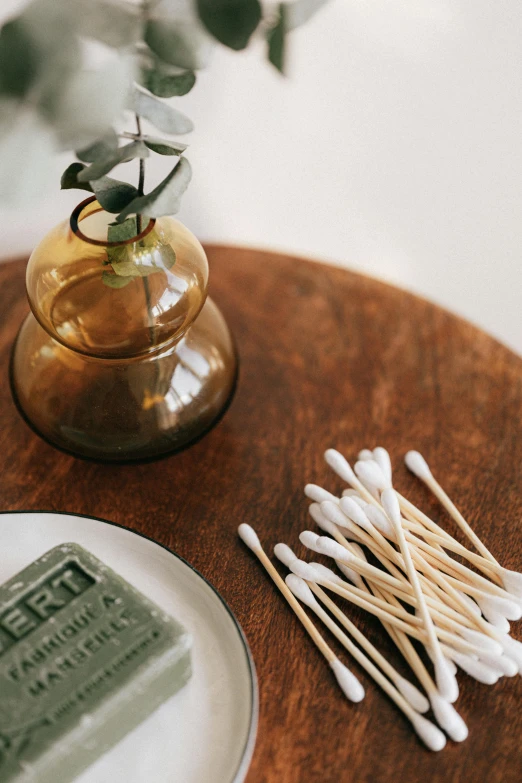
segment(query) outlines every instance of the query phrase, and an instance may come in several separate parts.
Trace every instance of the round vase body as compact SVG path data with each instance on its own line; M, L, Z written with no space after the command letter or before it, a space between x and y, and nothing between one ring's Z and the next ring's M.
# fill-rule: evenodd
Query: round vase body
M156 458L184 447L208 430L227 406L235 387L237 360L233 340L218 307L207 297L208 265L201 243L179 222L169 217L150 222L141 233L131 232L131 240L110 241L119 229L108 225L113 219L91 198L66 221L51 231L34 251L27 267L27 289L31 311L20 331L13 351L11 380L15 400L28 422L46 441L78 456L109 461L129 461Z

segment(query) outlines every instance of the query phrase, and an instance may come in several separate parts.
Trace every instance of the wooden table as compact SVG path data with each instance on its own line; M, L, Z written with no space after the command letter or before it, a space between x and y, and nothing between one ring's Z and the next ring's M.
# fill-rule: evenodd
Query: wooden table
M353 665L367 688L367 698L357 706L344 701L322 659L258 564L235 535L238 524L246 520L256 528L268 551L282 539L304 554L297 535L310 525L302 490L305 483L314 481L340 492L341 484L322 462L325 448L336 446L353 461L361 448L381 444L391 450L398 487L446 523L446 518L401 463L406 450L416 447L427 455L434 471L504 566L522 570L520 524L522 517L522 360L476 328L425 301L364 276L294 258L245 249L209 246L212 294L222 308L237 339L242 362L238 390L228 413L214 430L189 450L159 462L134 466L106 466L81 461L58 452L38 439L19 417L10 396L7 374L11 344L26 312L23 261L0 266L0 492L2 509L62 510L109 519L145 533L182 555L211 580L232 607L250 642L259 677L261 706L257 746L247 783L335 783L397 780L418 783L519 783L522 779L522 682L519 676L486 687L462 675L458 708L470 727L470 738L460 746L450 742L439 755L424 750L395 706ZM379 624L366 616L359 623L384 650L391 649Z

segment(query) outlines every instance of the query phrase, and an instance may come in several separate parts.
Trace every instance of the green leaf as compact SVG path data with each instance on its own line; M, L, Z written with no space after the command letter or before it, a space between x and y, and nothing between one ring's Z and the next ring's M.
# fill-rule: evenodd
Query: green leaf
M49 118L55 128L63 146L68 149L78 149L91 145L108 131L119 120L128 104L135 73L135 64L133 59L123 54L113 55L99 70L89 70L84 68L67 80L66 84L62 86L58 99L51 108Z
M188 70L200 70L208 65L210 50L210 42L207 35L197 20L193 21L181 18L172 17L172 16L149 20L146 26L144 36L145 41L153 52L164 62Z
M179 134L187 133L193 131L193 124L191 120L183 114L171 106L164 103L153 96L138 89L136 89L133 94L132 108L139 115L147 119L160 130L166 133Z
M190 164L186 158L181 157L178 163L165 179L150 193L136 198L126 206L116 220L121 223L129 214L140 214L152 217L175 214L179 209L181 198L188 186L192 174Z
M155 67L146 67L142 69L142 84L153 94L161 98L170 98L176 96L182 96L188 93L193 87L196 81L196 75L191 69L180 74L169 74L164 71L158 66Z
M138 233L137 228L137 222L136 217L130 217L122 223L114 222L108 225L108 237L107 235L108 242L123 242L136 237Z
M110 131L99 139L92 145L76 152L76 156L82 161L91 163L100 158L105 157L114 152L118 147L118 137L115 131L112 128Z
M270 62L282 73L284 73L285 59L285 36L287 31L286 24L286 4L281 3L279 6L279 15L278 20L275 26L268 30L266 35L268 46L268 57Z
M114 152L94 162L88 167L78 174L78 180L82 182L97 180L104 176L118 164L129 161L136 158L145 158L149 156L148 150L144 143L140 141L134 141L119 148Z
M115 222L108 226L107 236L108 242L124 242L137 236L137 221L136 217L132 217L120 224ZM128 245L121 245L114 247L107 247L107 253L108 263L114 264L126 260L127 256Z
M157 154L171 156L175 155L179 156L187 149L187 145L182 143L166 139L161 139L145 136L143 139L144 144L151 150L157 153Z
M247 46L250 38L260 22L262 14L261 7L259 0L197 0L197 7L200 18L206 28L218 41L232 49L241 50Z
M329 2L329 0L296 0L286 4L285 14L286 20L286 30L287 32L295 29L308 22L312 17L317 12Z
M27 209L29 203L39 198L47 191L49 182L55 176L54 167L54 160L57 150L56 141L51 129L36 112L25 106L21 105L17 99L0 100L0 200L12 207Z
M102 274L102 282L108 287L116 289L120 289L128 285L135 277L130 276L124 277L117 274L104 271Z
M108 212L115 213L121 212L126 206L135 200L138 195L138 191L134 186L108 177L104 177L90 183L92 188L100 205Z
M77 162L72 162L67 168L62 175L61 180L61 189L82 189L93 193L91 186L88 182L82 182L78 180L78 175L85 170L84 164Z
M75 11L76 26L79 34L103 42L109 46L118 48L135 43L141 36L142 24L138 8L127 4L108 2L104 0L68 0L71 11Z
M0 93L19 98L25 96L35 81L37 76L42 57L22 21L16 19L3 26L0 32Z
M82 189L94 193L99 203L107 212L114 213L118 213L136 198L138 194L138 190L133 186L128 184L105 176L97 180L90 182L82 182L78 180L78 175L86 169L84 163L74 162L69 165L63 174L61 180L61 189Z

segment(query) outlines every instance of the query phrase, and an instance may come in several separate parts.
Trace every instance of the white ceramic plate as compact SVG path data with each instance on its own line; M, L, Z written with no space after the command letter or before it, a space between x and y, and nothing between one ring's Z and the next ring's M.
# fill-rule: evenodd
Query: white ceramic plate
M193 636L193 674L189 683L109 752L98 760L76 779L76 783L145 783L240 783L244 780L254 748L258 713L257 685L254 665L246 642L239 625L221 597L201 575L177 555L147 538L110 523L81 516L43 512L0 513L0 584L54 546L67 542L75 542L85 547L183 624Z

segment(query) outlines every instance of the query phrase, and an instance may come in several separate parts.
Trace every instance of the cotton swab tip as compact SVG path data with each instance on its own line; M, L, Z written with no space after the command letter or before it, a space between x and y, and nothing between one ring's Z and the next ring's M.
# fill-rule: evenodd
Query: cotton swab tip
M318 551L316 547L316 543L319 538L317 534L309 530L305 530L300 533L299 538L300 541L304 546L313 551Z
M387 517L380 509L368 503L364 510L370 521L385 537L395 539L395 531Z
M332 582L336 584L343 584L343 580L336 574L330 569L322 564L314 562L310 562L309 565L316 573L318 580L324 581L328 581Z
M351 701L355 703L361 702L365 695L364 687L355 676L340 660L336 658L330 664L332 670L340 687L347 698Z
M281 561L285 565L288 567L295 560L297 560L297 556L295 554L289 546L283 543L277 543L274 548L274 553L277 559Z
M453 703L458 697L459 691L455 675L451 671L446 661L442 656L434 660L435 678L440 695L449 702Z
M411 720L412 726L419 737L430 750L435 751L439 751L443 749L446 743L446 739L442 731L430 721L421 715L415 715Z
M262 549L260 541L254 529L250 525L246 523L241 523L238 528L238 535L246 545L249 548L253 551L257 551Z
M518 667L519 672L522 673L522 643L507 635L500 635L500 642L506 655L510 658L513 659Z
M362 482L370 488L375 488L380 491L391 486L390 481L386 477L378 464L373 460L360 460L354 465L355 472Z
M407 452L404 459L406 465L411 472L419 478L424 479L428 479L432 476L431 471L424 457L417 451L412 450Z
M373 452L369 449L363 449L359 452L358 457L358 461L365 460L372 460L374 457Z
M345 513L341 510L340 506L329 501L325 501L320 504L321 510L326 517L328 519L333 523L343 528L350 527L350 522Z
M286 576L285 581L287 585L296 598L297 598L303 603L311 608L317 607L317 602L311 590L304 580L292 572Z
M459 633L465 640L474 645L481 650L488 653L499 655L502 653L502 645L494 639L478 631L465 627L461 627Z
M334 449L329 449L325 451L324 457L326 462L339 477L343 479L346 483L351 484L357 481L355 474L347 461L340 452Z
M336 526L324 515L318 503L312 503L308 510L310 515L319 528L333 537L337 530Z
M434 715L439 725L448 735L453 741L460 742L464 741L468 735L468 729L466 724L455 708L438 693L433 693L429 696Z
M505 589L513 595L519 598L522 598L522 573L505 569L502 571L502 579Z
M364 530L371 533L372 526L364 511L362 511L361 507L355 502L353 498L347 497L343 497L340 501L340 507L344 514L356 524Z
M312 500L318 503L328 500L332 502L339 503L339 499L334 495L323 488L315 484L306 484L304 491L305 495Z
M497 669L480 660L476 660L470 656L454 651L452 653L453 659L461 669L474 679L484 684L495 684L498 680L501 672Z
M498 668L504 676L511 677L515 676L518 672L519 668L515 660L505 654L496 657L493 662L493 668L498 667Z
M522 607L514 601L497 595L487 595L483 594L476 598L478 604L487 618L488 613L500 614L509 620L518 620L522 615Z
M317 539L317 551L336 560L339 560L344 563L349 563L353 562L354 556L352 555L342 546L328 537L322 536Z
M292 573L304 580L314 582L317 580L317 575L316 573L310 564L297 558L289 564L288 563L288 567Z
M417 687L413 685L410 681L399 675L396 678L394 683L399 691L412 707L419 713L424 713L429 710L430 704L427 698L421 693Z
M381 469L383 473L390 483L392 482L392 466L390 456L388 452L385 448L381 447L376 447L373 451L373 456L375 460Z
M387 488L381 494L381 503L387 516L395 527L400 527L402 523L401 520L401 514L399 502L397 494L392 488Z

